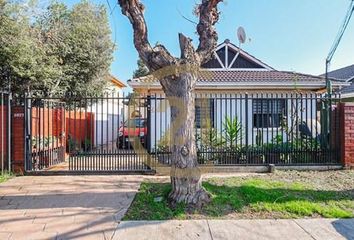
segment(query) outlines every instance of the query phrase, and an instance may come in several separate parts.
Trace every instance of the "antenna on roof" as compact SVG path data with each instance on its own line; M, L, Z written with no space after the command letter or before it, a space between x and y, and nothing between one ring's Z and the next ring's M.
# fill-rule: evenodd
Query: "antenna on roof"
M245 43L246 39L246 35L245 31L243 27L239 27L237 30L237 37L239 41L239 43L240 45L244 43Z

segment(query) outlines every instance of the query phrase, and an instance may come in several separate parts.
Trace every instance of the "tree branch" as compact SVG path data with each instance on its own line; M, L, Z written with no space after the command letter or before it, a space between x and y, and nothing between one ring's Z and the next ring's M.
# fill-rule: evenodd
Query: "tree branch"
M192 40L181 33L179 33L179 41L181 53L181 57L182 61L187 61L194 64L199 64L199 59L193 46L192 41Z
M199 22L197 26L197 31L199 35L199 45L197 49L197 53L199 54L202 64L209 60L213 53L213 51L217 44L218 39L218 35L215 29L214 25L218 22L219 18L219 12L217 7L219 3L224 0L202 0L202 2L197 8L197 12L199 15Z
M172 65L176 61L174 57L169 53L165 47L161 45L157 45L156 47L152 48L148 40L147 28L144 16L144 12L145 6L138 0L118 0L119 5L121 6L122 12L129 20L132 25L134 32L134 45L138 52L140 57L149 69L150 71L154 71L166 66Z

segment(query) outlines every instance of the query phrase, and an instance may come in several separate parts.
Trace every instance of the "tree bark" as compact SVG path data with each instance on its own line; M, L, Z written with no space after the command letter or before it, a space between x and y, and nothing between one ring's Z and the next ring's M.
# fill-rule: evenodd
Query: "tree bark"
M214 26L219 19L218 4L223 0L202 0L197 6L199 17L199 22L197 26L197 31L199 35L199 44L197 50L194 49L191 39L187 38L183 34L179 34L179 40L181 52L180 58L173 57L163 45L158 45L152 48L148 40L147 28L144 16L145 6L138 0L117 0L120 6L123 14L127 16L133 27L134 35L134 44L141 58L152 73L153 78L159 80L170 104L171 109L172 145L172 155L171 178L172 190L169 196L170 202L173 205L180 202L200 207L210 200L209 194L202 188L201 181L201 172L198 167L195 137L195 96L194 91L198 69L201 65L209 60L217 43L218 36Z
M195 135L195 96L194 87L196 82L197 74L196 72L183 72L174 80L169 79L162 82L171 110L171 127L172 141L171 145L172 149L171 164L171 171L170 175L172 187L172 191L169 195L169 201L172 206L182 202L190 206L201 207L210 200L210 196L202 187L201 171L198 166L197 157L197 151Z

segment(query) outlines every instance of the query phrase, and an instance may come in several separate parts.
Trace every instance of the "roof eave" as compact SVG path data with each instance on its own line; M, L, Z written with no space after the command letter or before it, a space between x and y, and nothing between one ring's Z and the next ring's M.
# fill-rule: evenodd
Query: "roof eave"
M280 89L307 89L305 90L314 89L319 89L325 87L325 83L311 83L309 84L305 83L297 84L271 83L267 82L259 83L225 83L225 82L221 84L209 83L197 83L195 87L197 89L233 89L237 90L254 89L275 89L281 87ZM150 84L145 84L139 83L129 82L129 85L133 88L159 89L161 89L161 85L156 83ZM344 86L342 85L337 85L337 84L333 86Z
M354 98L354 92L351 92L347 93L343 93L341 94L341 98Z
M111 82L115 85L121 88L124 88L128 86L126 85L111 74L109 76Z

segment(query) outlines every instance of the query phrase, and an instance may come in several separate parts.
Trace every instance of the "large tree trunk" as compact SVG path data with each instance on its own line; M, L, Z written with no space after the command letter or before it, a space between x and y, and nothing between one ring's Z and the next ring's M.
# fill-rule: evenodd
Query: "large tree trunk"
M170 194L170 202L174 204L179 202L183 202L189 205L201 206L205 203L209 201L210 197L203 189L201 183L201 173L197 165L197 154L194 129L195 107L194 89L197 75L195 70L210 59L216 46L218 37L214 26L219 18L219 12L217 6L222 0L201 0L201 3L197 5L196 12L199 16L199 22L197 26L197 31L199 35L199 44L197 49L195 50L192 44L192 40L186 37L182 34L179 34L179 39L181 51L181 57L177 58L173 57L164 46L159 44L154 47L151 46L148 40L147 28L143 12L146 9L140 0L118 0L122 9L122 13L127 16L133 27L134 33L134 44L141 58L152 73L154 80L159 79L165 93L169 101L171 108L172 140L172 160L171 175L172 191ZM179 71L178 68L184 65L188 67L192 65L191 71Z
M196 142L195 133L195 100L194 87L196 80L196 74L191 72L189 73L181 73L177 79L167 81L165 84L165 91L171 107L172 156L171 177L172 190L169 196L171 205L182 202L187 204L199 207L208 202L210 199L209 195L202 187L201 171L198 167Z

